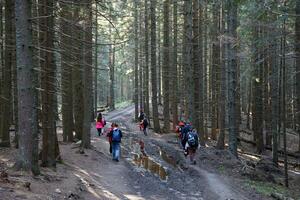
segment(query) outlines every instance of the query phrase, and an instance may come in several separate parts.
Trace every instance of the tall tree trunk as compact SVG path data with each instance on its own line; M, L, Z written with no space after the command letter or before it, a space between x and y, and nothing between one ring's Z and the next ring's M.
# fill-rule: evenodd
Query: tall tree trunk
M178 18L178 6L177 1L173 1L173 52L172 50L173 55L173 59L171 72L172 76L171 77L173 81L171 82L170 80L170 86L171 94L170 92L171 97L170 100L171 98L172 117L173 127L174 131L178 121L178 76L177 67L178 61L177 63L178 53L177 49L178 47Z
M279 79L279 73L277 59L277 41L279 41L274 39L274 40L271 44L270 48L273 49L270 56L271 56L270 62L271 70L271 79L270 83L271 99L270 103L272 119L271 117L271 124L272 130L271 128L272 134L272 157L273 161L276 166L278 165L278 112L279 114L278 107L278 103L280 100L280 96L278 99L279 91L278 85ZM271 29L272 37L273 38L275 38L275 27Z
M145 104L144 106L146 115L149 116L150 116L149 103L149 66L149 22L148 4L148 0L145 0L145 12L144 21L145 33L144 31L145 36L144 40L145 56L145 61L144 70L145 68L144 75L144 82L143 87L144 85L144 92Z
M30 18L31 20L31 4L29 0L15 0L16 32L16 42L17 62L18 92L18 108L19 140L19 152L16 165L17 169L30 170L35 174L39 174L38 159L38 131L37 108L37 94L36 90L37 84L37 75L34 69L33 62L32 47L32 36Z
M283 135L284 153L284 162L285 186L287 187L289 186L288 175L288 170L287 151L287 144L286 121L286 18L284 18L283 23L283 36L282 41L283 39L282 57L282 117L283 131ZM284 1L284 6L286 6L285 3ZM285 12L284 16L286 14Z
M263 90L263 67L262 62L259 61L262 59L262 52L259 50L257 44L258 40L261 35L261 28L260 26L256 26L253 33L254 35L255 41L255 49L258 49L258 50L254 53L253 66L254 64L253 79L253 111L253 128L257 151L258 153L262 153L264 148L263 141L263 99L262 94Z
M135 43L135 51L134 49L135 55L135 60L134 77L134 95L135 113L135 120L138 120L138 115L139 111L138 109L139 105L138 104L139 100L138 91L139 93L138 75L139 56L138 47L139 46L138 41L138 1L136 0L134 2L134 25Z
M192 31L193 20L192 9L192 1L186 0L184 0L184 26L183 53L183 58L184 56L183 64L183 68L185 84L185 91L184 95L186 98L185 104L187 109L185 109L185 111L186 117L189 122L192 122L194 114L193 115L194 109L194 81L187 81L185 80L190 80L190 76L193 74L192 57L192 42L193 38Z
M208 35L207 33L208 27L203 23L204 24L203 29L203 34L204 32L203 39L203 66L204 64L203 69L204 84L203 101L203 106L204 106L203 110L204 116L204 139L207 140L208 136L208 127L207 129L208 121L209 102L208 87L209 87L208 80L207 68L208 62L208 51L207 47L208 41ZM202 5L204 5L203 12L203 20L201 21L206 22L208 19L208 4L207 0L204 0Z
M236 78L237 62L237 49L236 45L237 39L237 5L236 1L232 0L229 0L228 3L228 9L229 7L227 20L228 26L228 34L230 39L228 47L228 83L228 97L229 103L228 112L228 116L229 122L228 120L229 132L229 149L233 155L238 156L237 151L237 136L239 129L239 127L236 122L237 122L236 117L237 117L236 108L236 92L237 82Z
M94 74L94 113L95 117L97 116L98 100L98 75L99 77L98 70L98 38L99 40L98 31L99 27L98 22L98 4L96 1L95 10L95 26L94 30L95 34L95 45L94 50L95 48L94 57L94 67L95 67L94 72L95 76Z
M140 20L139 27L139 33L140 36L139 41L139 76L139 106L142 111L144 108L144 95L143 90L144 92L143 83L143 76L144 68L143 66L144 62L143 58L144 60L143 54L144 56L143 43L143 39L142 35L144 35L143 32L144 30L142 24L143 19L143 15L141 11L139 17ZM142 6L142 2L140 2L141 7Z
M74 126L73 113L73 95L72 84L73 86L72 76L73 70L71 52L68 51L72 45L72 41L70 36L73 36L70 21L72 21L72 14L70 8L70 6L62 4L61 7L62 7L61 32L62 30L61 39L61 47L62 51L61 56L61 73L62 107L62 113L63 135L63 141L66 142L66 141L71 142L73 141L73 130Z
M150 4L150 8L151 32L151 73L152 93L152 107L153 119L154 131L157 133L161 132L160 131L159 116L158 112L157 97L157 84L156 69L157 65L156 58L156 13L156 0L151 0Z
M158 9L158 19L160 20L157 20L157 52L158 56L157 61L157 75L158 97L158 105L162 105L162 85L161 81L162 71L161 52L161 22L160 18L161 14L161 7L159 4Z
M169 75L170 71L170 65L169 60L170 62L170 56L169 52L170 48L169 33L169 16L170 4L170 0L165 0L164 3L164 19L163 32L164 30L163 39L163 69L162 73L163 85L163 108L164 128L164 132L168 133L170 129L170 122L169 103L169 83L170 79Z
M213 10L213 20L212 41L212 83L212 104L211 125L211 139L215 140L217 139L218 119L218 114L219 102L218 95L219 97L219 92L220 78L219 80L220 74L220 43L218 38L219 34L219 12L220 8L219 3L214 3Z
M1 42L0 47L0 59L1 57L0 64L0 94L2 97L3 84L3 80L4 64L3 60L4 56L4 46L3 42ZM2 1L0 1L0 35L3 39L4 35L2 34L4 33L3 20L3 10L4 2ZM0 130L2 130L2 123L3 114L2 110L3 100L4 99L0 98ZM2 131L0 133L0 138L2 138Z
M221 57L220 61L221 61L220 79L221 83L220 85L219 106L219 114L220 112L219 120L220 126L219 128L220 130L217 145L218 150L219 149L224 149L225 147L225 137L226 109L226 74L227 72L225 60L225 46L224 39L221 39ZM222 3L221 10L221 17L220 21L221 27L220 26L221 34L224 35L225 33L225 23L224 19L225 19L224 7L224 3Z
M296 49L295 47L296 55L296 90L297 108L297 117L298 131L299 139L298 150L300 153L300 1L297 1L296 6L296 15L295 30L296 34L295 43Z
M84 148L90 148L91 144L91 113L93 113L93 101L92 103L93 95L92 91L93 87L92 85L93 81L93 76L92 69L93 63L92 56L93 58L92 45L93 41L92 36L92 0L86 0L85 15L86 24L84 26L84 41L86 42L83 46L83 54L85 63L84 68L83 74L84 90L84 107L83 130L82 141L81 146ZM111 94L112 102L112 109L114 109L114 93ZM113 79L111 84L114 85L114 79ZM114 55L114 47L113 49L113 57ZM114 76L114 73L111 75ZM113 64L114 66L114 61Z
M54 49L54 15L53 17L54 4L53 0L40 0L39 3L40 4L39 11L39 16L48 16L50 17L40 19L40 41L41 51L40 57L42 58L40 62L42 73L41 77L42 83L42 118L43 138L42 161L42 165L45 166L56 167L55 146L56 122L55 115L55 96L56 90L55 86L56 74L56 66L53 49Z
M82 61L82 55L81 57L82 49L82 45L81 41L83 40L80 27L78 23L74 23L79 20L80 16L79 17L80 10L78 6L75 6L73 12L73 16L74 22L72 27L72 31L74 35L74 38L72 42L74 44L73 48L74 56L72 64L73 66L72 74L73 92L74 119L75 121L74 127L76 134L76 138L80 140L82 139L83 129L83 107L84 109L83 100L83 82L82 71L81 69L83 68Z
M5 42L4 63L5 61L3 76L3 85L2 94L3 104L1 104L2 108L3 117L1 123L1 125L2 141L0 145L3 147L9 147L10 145L10 134L9 129L11 124L12 110L12 69L13 65L12 62L14 50L14 42L13 23L14 1L9 0L5 0Z

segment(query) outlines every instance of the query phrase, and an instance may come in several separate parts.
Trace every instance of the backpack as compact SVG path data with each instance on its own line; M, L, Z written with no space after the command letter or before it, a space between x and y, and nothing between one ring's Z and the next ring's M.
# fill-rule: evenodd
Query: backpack
M112 138L112 142L120 142L121 140L121 134L119 129L115 129L114 131L113 129Z
M194 147L198 146L198 142L195 134L196 133L190 132L188 133L188 137L187 141L190 147Z

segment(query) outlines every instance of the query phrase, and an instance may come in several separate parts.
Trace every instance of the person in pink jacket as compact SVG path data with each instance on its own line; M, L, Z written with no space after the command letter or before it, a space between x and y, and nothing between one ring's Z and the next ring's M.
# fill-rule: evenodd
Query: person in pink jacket
M103 118L101 113L98 113L96 121L96 128L98 132L98 136L100 136L102 134L102 130L106 124L106 122L104 118Z

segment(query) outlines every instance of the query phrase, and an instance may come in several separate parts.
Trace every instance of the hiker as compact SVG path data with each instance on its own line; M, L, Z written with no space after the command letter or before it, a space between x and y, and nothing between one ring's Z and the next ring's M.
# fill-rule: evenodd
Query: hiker
M181 133L183 128L185 125L186 124L182 121L180 121L176 127L175 131L178 135L179 140L181 141L182 137L182 133Z
M147 128L149 124L148 119L146 117L146 115L141 123L141 126L145 136L147 136Z
M104 118L104 116L103 118L101 112L99 112L96 119L96 128L98 132L98 136L100 136L102 133L102 131L106 124L106 122Z
M181 143L182 147L184 150L184 155L187 156L188 154L187 150L186 149L186 143L188 138L187 137L189 132L192 131L192 127L190 123L186 123L182 129L181 130Z
M110 127L107 133L109 133L107 135L109 143L109 151L111 155L112 153L112 137L108 135L111 135L109 134L113 129L115 127L115 123L112 123L111 125L111 129Z
M119 161L120 153L120 145L122 136L122 132L121 131L118 127L118 124L114 123L114 127L113 128L108 135L108 137L111 137L112 147L112 158L113 160L118 162Z
M193 131L188 132L187 136L187 140L185 148L188 153L188 156L189 154L191 164L196 164L195 156L196 152L197 149L199 145L199 141L197 132L194 128Z

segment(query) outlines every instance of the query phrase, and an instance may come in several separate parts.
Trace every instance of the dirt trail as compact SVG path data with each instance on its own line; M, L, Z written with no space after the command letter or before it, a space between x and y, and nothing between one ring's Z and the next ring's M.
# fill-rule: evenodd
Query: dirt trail
M170 142L175 139L171 133L169 138L149 131L148 136L144 136L139 129L136 123L133 122L134 106L129 107L104 114L109 126L111 122L117 122L124 133L122 144L122 150L120 162L116 162L112 161L109 151L109 146L106 136L96 136L96 130L93 125L91 126L92 144L93 148L85 151L83 155L79 153L79 144L66 144L62 143L60 147L63 160L63 164L58 164L56 172L47 171L43 170L44 175L37 178L27 177L31 183L31 191L27 191L15 189L11 193L9 188L3 192L0 184L0 195L4 194L5 199L50 199L57 200L62 199L91 200L114 199L144 200L153 199L157 200L161 199L180 200L186 199L193 200L220 200L233 199L237 200L258 199L262 199L247 192L237 188L233 182L198 165L190 165L184 157L176 141ZM139 154L139 145L136 143L142 139L145 144L145 150L147 154L147 165L143 164L137 162L135 156ZM199 165L202 160L198 160Z
M189 166L189 171L179 171L171 167L166 164L163 159L158 158L159 162L165 163L165 166L169 169L169 178L166 183L162 182L163 181L157 182L161 185L169 187L169 190L175 190L177 194L181 194L175 196L175 199L183 199L187 198L192 199L246 199L240 192L233 190L228 182L224 182L222 177L220 177L217 175L209 172L197 166ZM129 137L133 137L136 139L143 139L147 145L152 146L151 148L155 148L155 143L151 140L159 140L162 144L167 142L162 139L159 139L156 134L150 131L147 137L140 133L138 128L136 124L131 122L134 111L134 107L130 106L125 109L109 113L106 117L107 121L114 122L121 124L121 128L125 130L125 141ZM125 165L124 168L128 168L129 163L124 161L120 165ZM176 145L173 145L175 153L179 150ZM152 156L156 158L155 153L152 153ZM152 192L155 193L158 191L155 191L153 187ZM162 197L165 199L170 198L167 196ZM96 142L95 146L99 146ZM145 149L149 151L149 147ZM183 189L182 185L186 185ZM140 191L142 195L144 191ZM116 163L111 163L114 165ZM157 179L159 178L153 177ZM197 193L197 195L193 194Z

